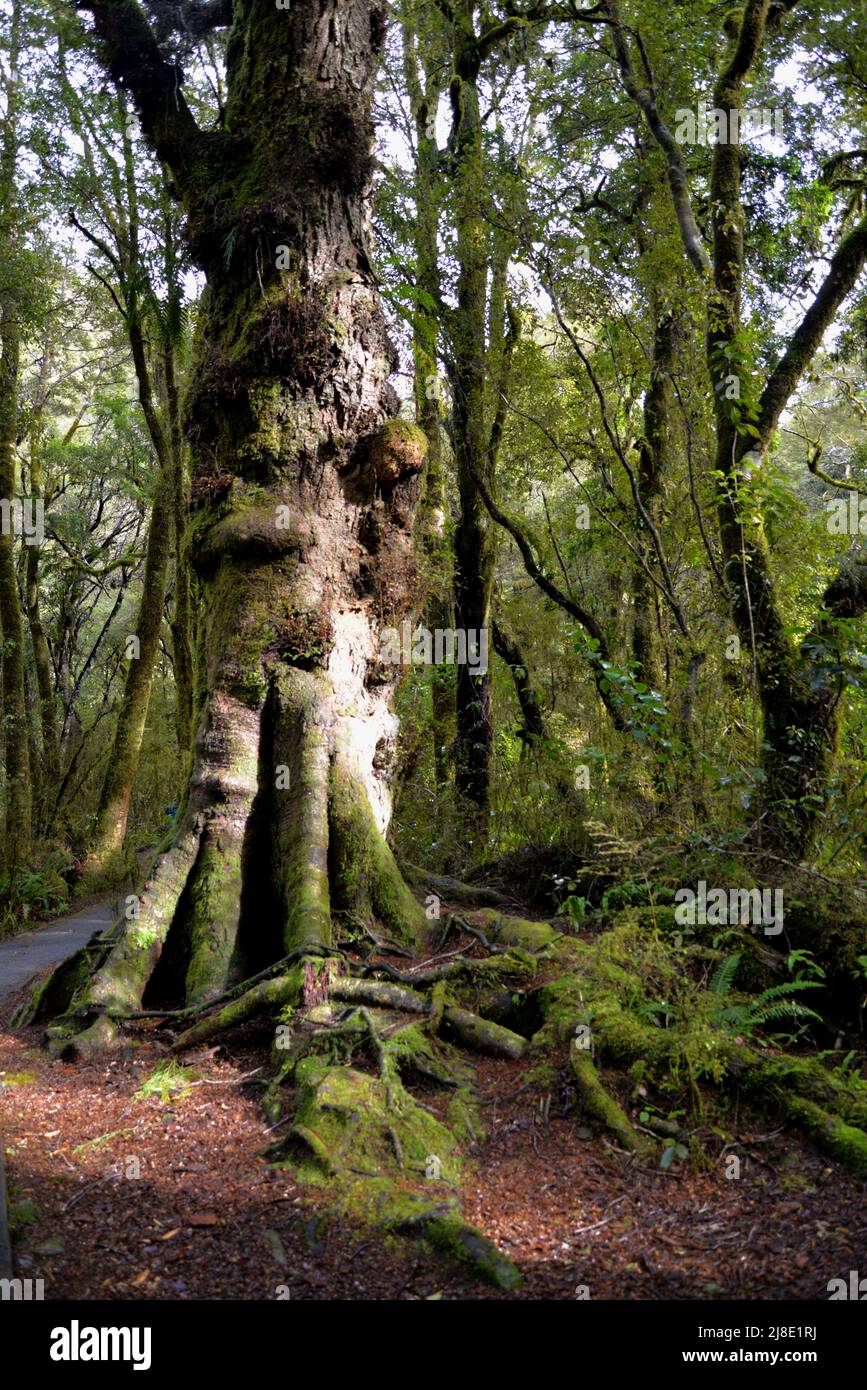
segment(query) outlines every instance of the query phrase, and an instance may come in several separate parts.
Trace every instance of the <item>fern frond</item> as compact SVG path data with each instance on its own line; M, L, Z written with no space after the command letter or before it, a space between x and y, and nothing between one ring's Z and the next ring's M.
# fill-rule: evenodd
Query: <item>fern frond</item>
M709 984L709 992L717 997L723 997L730 993L741 959L741 953L735 953L723 960L717 968Z

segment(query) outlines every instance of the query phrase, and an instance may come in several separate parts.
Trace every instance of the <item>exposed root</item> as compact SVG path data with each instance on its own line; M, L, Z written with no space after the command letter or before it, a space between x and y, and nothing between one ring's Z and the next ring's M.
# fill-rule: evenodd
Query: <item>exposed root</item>
M557 1044L570 1040L570 1063L587 1110L621 1138L626 1148L637 1149L629 1120L603 1089L587 1051L575 1045L576 1026L598 1055L622 1065L637 1067L646 1082L663 1075L671 1082L680 1079L696 1100L698 1083L707 1080L721 1090L736 1087L765 1108L777 1112L804 1129L824 1152L859 1172L867 1171L867 1082L854 1075L841 1080L815 1059L789 1056L745 1041L723 1025L720 998L693 981L658 933L640 932L629 918L592 944L571 940L558 947L568 971L541 988L537 998L544 1022L532 1041L533 1051L546 1053ZM660 997L665 997L665 1027L653 1024Z
M420 888L428 888L444 900L459 903L469 907L479 908L488 907L503 907L508 905L508 899L496 890L486 887L466 884L450 876L438 875L413 865L405 864L402 871L409 882Z
M511 1060L519 1060L526 1054L529 1044L527 1039L500 1025L481 1018L477 1015L458 1007L448 1007L443 1012L443 1019L448 1031L453 1034L463 1044L488 1055L505 1057Z
M423 910L404 881L393 855L376 826L371 807L359 782L336 759L331 772L329 861L334 889L334 907L357 915L374 917L401 943L416 943L425 939L429 926Z
M826 1154L867 1174L867 1084L858 1077L839 1077L814 1059L789 1056L769 1046L767 1038L730 1026L751 996L715 993L709 986L719 956L716 951L675 949L664 909L622 911L614 929L588 940L488 908L445 924L463 935L450 954L401 969L383 960L359 960L356 946L333 939L346 917L382 926L405 952L433 949L423 911L404 883L360 784L329 750L315 713L324 703L312 677L295 672L281 695L274 746L291 771L304 810L280 818L273 835L288 954L243 982L202 1000L187 970L187 1005L170 1013L138 1009L145 986L163 947L171 918L182 931L193 913L208 842L204 829L191 830L159 864L137 922L118 924L54 976L42 1001L64 999L68 1015L50 1030L53 1051L83 1055L123 1044L123 1019L156 1017L181 1030L171 1047L176 1053L261 1015L275 1019L274 1068L265 1103L270 1120L290 1126L268 1155L274 1163L291 1165L303 1180L331 1185L338 1203L389 1231L414 1231L500 1288L517 1288L519 1274L485 1237L465 1223L453 1199L471 1146L483 1133L473 1071L462 1049L518 1062L532 1054L568 1067L581 1110L635 1157L650 1161L681 1134L679 1126L655 1113L639 1128L621 1089L617 1099L600 1068L609 1063L630 1068L633 1097L685 1095L700 1112L710 1089L734 1090L803 1129ZM439 1088L435 1101L409 1092L413 1082ZM431 1183L430 1196L414 1189Z
M187 1029L176 1038L171 1048L172 1052L178 1052L230 1029L266 1010L275 1009L288 1003L295 1003L300 999L303 989L303 969L297 966L292 972L259 983L225 1006Z
M811 1101L798 1096L781 1098L781 1108L787 1116L801 1126L815 1141L821 1150L847 1167L862 1174L867 1174L867 1133L823 1109Z
M393 1223L393 1229L419 1229L431 1244L457 1261L465 1265L492 1286L507 1291L518 1290L522 1282L520 1273L514 1264L504 1256L490 1240L468 1223L453 1209L435 1208Z
M621 1107L604 1088L588 1051L582 1049L574 1038L570 1046L570 1065L583 1106L587 1114L610 1130L625 1148L642 1156L649 1156L655 1147L636 1130Z
M429 1014L431 1006L429 1000L419 993L403 986L349 978L343 978L333 984L329 991L332 998L412 1013Z
M328 820L329 752L323 712L329 708L324 682L312 674L298 669L284 672L276 689L275 765L288 768L290 795L276 798L273 835L276 861L281 879L284 914L284 939L287 951L297 947L325 948L332 942L328 864L329 831Z

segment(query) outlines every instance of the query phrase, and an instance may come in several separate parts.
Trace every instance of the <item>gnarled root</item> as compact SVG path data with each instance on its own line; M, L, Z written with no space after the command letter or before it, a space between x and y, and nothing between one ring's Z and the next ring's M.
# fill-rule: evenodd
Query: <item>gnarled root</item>
M613 1134L626 1149L641 1156L649 1156L654 1146L635 1129L622 1108L603 1086L588 1051L582 1049L574 1038L570 1045L570 1066L584 1110Z
M276 1009L288 1003L295 1003L301 996L303 989L303 972L299 967L290 973L259 983L243 993L239 998L227 1004L184 1031L173 1042L172 1051L180 1051L194 1044L199 1043L237 1026L260 1013Z
M498 1024L488 1021L464 1009L451 1006L443 1011L443 1021L448 1032L454 1035L463 1044L483 1053L519 1061L526 1053L529 1045L527 1039Z

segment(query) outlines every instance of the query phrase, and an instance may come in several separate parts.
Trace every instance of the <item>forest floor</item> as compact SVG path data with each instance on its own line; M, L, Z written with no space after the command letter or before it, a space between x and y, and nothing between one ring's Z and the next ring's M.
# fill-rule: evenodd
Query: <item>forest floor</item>
M250 1023L221 1042L183 1055L192 1082L183 1093L136 1095L166 1054L158 1041L142 1041L135 1054L87 1064L52 1062L40 1047L41 1028L11 1032L8 1019L28 991L19 989L0 1000L0 1128L5 1143L16 1237L16 1275L44 1279L48 1299L576 1299L827 1299L827 1281L864 1266L867 1247L867 1183L826 1160L791 1131L745 1113L734 1121L742 1167L738 1181L725 1179L724 1161L709 1169L658 1170L619 1152L575 1111L564 1068L562 1094L524 1085L531 1064L480 1060L476 1071L487 1130L462 1189L463 1214L519 1266L525 1281L519 1293L498 1293L408 1238L383 1238L328 1211L328 1196L265 1164L261 1155L273 1137L261 1108L257 1078L268 1063L273 1027Z

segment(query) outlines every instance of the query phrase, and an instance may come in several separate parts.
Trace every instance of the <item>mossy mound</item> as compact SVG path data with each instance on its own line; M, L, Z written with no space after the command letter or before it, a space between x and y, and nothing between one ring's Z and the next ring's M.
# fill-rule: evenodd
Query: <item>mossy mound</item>
M424 466L429 447L427 437L422 429L410 422L402 419L394 419L386 422L369 443L369 456L379 485L393 485L406 476L420 473Z
M457 1183L461 1168L457 1137L428 1110L416 1102L397 1078L377 1078L348 1066L332 1065L312 1056L297 1063L294 1076L299 1085L294 1124L280 1154L300 1154L299 1169L307 1179L350 1174L372 1177L424 1177L431 1170L441 1173L443 1182Z
M538 952L553 942L556 936L555 931L548 922L540 922L509 916L487 907L473 914L467 919L479 927L490 941L503 945L513 946L529 952Z

